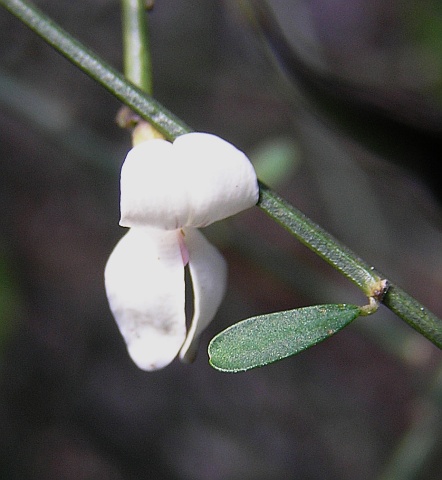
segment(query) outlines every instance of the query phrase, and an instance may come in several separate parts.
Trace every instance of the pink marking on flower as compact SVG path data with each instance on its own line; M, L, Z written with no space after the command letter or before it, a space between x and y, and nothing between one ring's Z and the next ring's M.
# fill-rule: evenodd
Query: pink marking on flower
M189 253L186 245L184 239L185 234L183 230L181 228L178 233L178 240L181 254L183 262L184 267L188 264L189 260Z

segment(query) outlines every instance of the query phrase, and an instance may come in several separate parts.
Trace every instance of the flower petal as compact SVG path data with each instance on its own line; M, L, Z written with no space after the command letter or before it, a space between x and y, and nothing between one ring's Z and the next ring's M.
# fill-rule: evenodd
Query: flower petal
M189 228L184 230L184 238L189 254L189 265L194 295L194 315L185 342L180 351L180 359L189 362L194 360L199 341L199 336L212 320L215 315L224 296L226 288L227 278L227 265L221 253L196 229Z
M214 135L203 133L190 133L178 137L173 144L164 140L150 140L139 144L129 152L121 169L121 225L130 227L139 226L151 226L168 230L186 227L202 227L237 213L256 204L259 192L256 175L252 165L245 154L229 143Z
M180 231L166 231L144 228L146 229L131 229L118 243L110 256L105 269L105 285L110 306L121 333L126 343L130 355L139 368L146 370L155 370L166 366L175 358L185 339L186 330L184 304L185 300L184 269L178 238Z
M153 139L141 143L130 150L122 166L121 173L120 188L121 192L120 205L121 212L120 225L127 227L154 227L171 230L176 230L182 226L183 220L187 216L188 208L187 196L182 187L182 176L179 170L183 167L176 160L172 143L159 139Z
M178 137L173 144L180 159L186 163L186 168L189 173L185 187L188 191L190 208L185 226L203 227L222 219L229 217L255 205L258 200L259 192L256 174L251 163L245 154L228 142L214 135L195 132Z

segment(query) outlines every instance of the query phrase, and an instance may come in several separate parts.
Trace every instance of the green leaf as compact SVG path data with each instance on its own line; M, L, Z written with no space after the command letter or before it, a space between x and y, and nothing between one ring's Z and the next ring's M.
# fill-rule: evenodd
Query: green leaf
M212 339L208 347L209 361L214 368L226 372L234 372L245 371L252 368L263 366L296 354L322 341L336 333L360 315L360 307L349 304L329 304L308 307L249 318L234 325L221 332Z

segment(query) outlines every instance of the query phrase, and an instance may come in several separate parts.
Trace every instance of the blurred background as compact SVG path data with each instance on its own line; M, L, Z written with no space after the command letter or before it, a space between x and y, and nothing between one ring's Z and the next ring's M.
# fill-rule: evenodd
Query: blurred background
M222 309L203 337L199 355L194 365L173 364L160 372L141 372L131 363L107 305L103 284L103 269L108 256L124 230L119 227L119 168L130 145L130 135L114 123L121 104L0 7L0 447L0 477L6 479L202 480L331 479L438 479L442 465L442 353L382 306L375 316L359 319L339 334L311 350L268 367L233 375L219 373L208 366L206 346L212 336L232 323L257 314L327 302L365 302L362 293L255 208L204 231L229 260L230 284ZM191 1L158 0L150 15L155 97L194 129L218 134L248 153L263 180L438 315L442 316L442 250L440 173L442 125L442 5L438 0L382 1L355 0ZM117 0L38 1L34 3L116 68L122 69L120 5Z

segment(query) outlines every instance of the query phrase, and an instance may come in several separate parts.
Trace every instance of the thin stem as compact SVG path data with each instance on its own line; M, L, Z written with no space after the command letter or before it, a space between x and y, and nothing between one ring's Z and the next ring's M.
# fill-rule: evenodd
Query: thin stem
M147 120L159 131L171 140L191 130L187 125L136 86L127 81L122 74L117 71L80 43L44 14L36 7L23 0L0 0L0 4L13 14L69 60L108 90L117 98L141 116Z
M124 73L126 78L151 96L153 92L152 71L148 29L148 17L145 9L143 0L121 0L122 12L123 44Z
M259 207L311 249L353 282L369 297L374 296L420 333L442 349L442 321L413 298L392 283L385 295L377 290L377 286L387 279L321 228L263 184L260 184L260 194ZM137 87L130 83L118 72L113 69L97 56L68 34L35 7L22 0L0 0L0 4L7 9L77 66L106 88L115 96L159 130L167 139L172 140L182 134L190 132L190 128L161 105Z
M386 277L360 258L353 252L320 227L262 183L260 183L260 198L258 206L288 231L354 283L369 297L374 296L413 328L426 337L437 346L442 349L442 320L397 286L388 281ZM376 287L384 281L388 286L387 292L376 292Z
M260 183L260 198L257 205L282 226L295 236L312 250L342 273L354 283L368 296L372 296L372 286L382 280L382 276L375 271L371 266L366 263L302 213L262 183Z
M442 320L435 315L402 289L394 284L391 284L383 299L383 304L412 327L441 349L442 349Z

